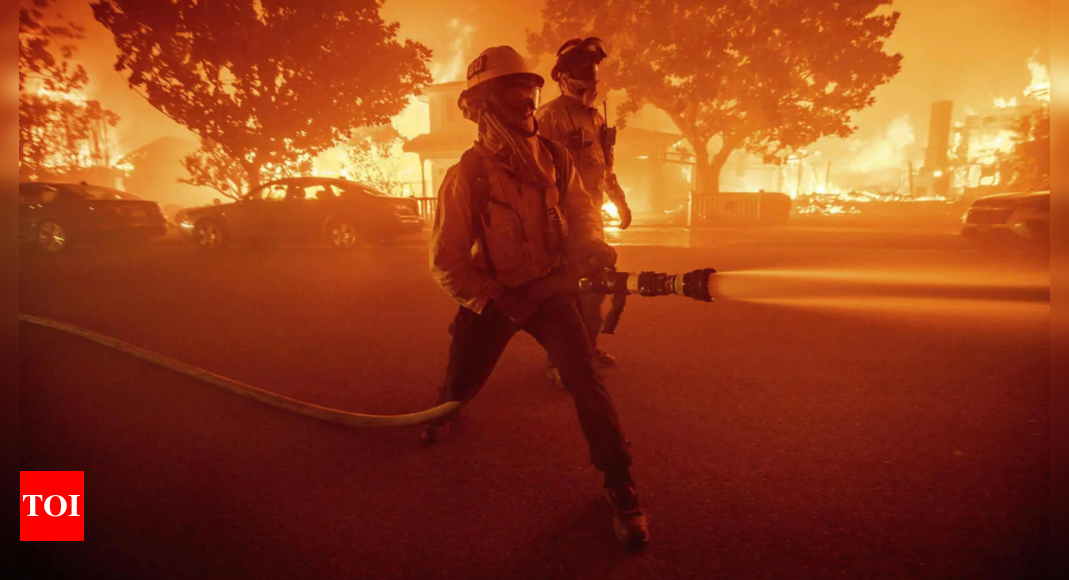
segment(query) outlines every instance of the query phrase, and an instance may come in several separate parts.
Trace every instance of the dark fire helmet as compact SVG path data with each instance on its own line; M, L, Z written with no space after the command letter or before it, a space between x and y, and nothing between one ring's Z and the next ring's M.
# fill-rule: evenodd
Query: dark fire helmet
M570 77L585 80L593 80L598 66L608 55L603 41L595 36L584 39L575 38L564 43L557 52L557 61L551 73L551 77L555 82L559 82L562 73L567 72Z

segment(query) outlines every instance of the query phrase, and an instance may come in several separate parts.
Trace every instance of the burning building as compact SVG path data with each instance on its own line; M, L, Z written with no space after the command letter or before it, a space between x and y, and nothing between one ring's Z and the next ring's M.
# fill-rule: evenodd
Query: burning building
M1002 98L995 99L992 108L985 112L969 112L963 120L954 124L950 153L953 164L953 189L956 194L971 198L988 193L997 193L1012 185L1007 163L1012 157L1020 140L1029 138L1029 130L1036 119L1049 114L1050 98L1050 82L1049 69L1032 57L1027 64L1032 79L1020 97Z
M980 114L969 114L964 120L955 124L953 150L958 163L954 176L955 189L963 194L971 192L997 192L1006 182L1003 167L1005 162L1013 152L1020 137L1022 121L1042 111L1043 106L1037 103L1018 103L1016 99L1006 101L1000 99L993 110Z
M632 210L637 213L654 214L674 211L686 205L692 187L693 171L691 163L674 153L674 148L681 140L680 134L656 130L629 127L620 131L616 152L616 172L622 186L627 193ZM477 126L464 118L457 104L465 82L448 82L426 87L419 99L429 108L429 132L416 136L404 144L404 151L418 155L422 172L422 185L423 197L430 199L436 198L438 188L449 168L456 164L477 137Z

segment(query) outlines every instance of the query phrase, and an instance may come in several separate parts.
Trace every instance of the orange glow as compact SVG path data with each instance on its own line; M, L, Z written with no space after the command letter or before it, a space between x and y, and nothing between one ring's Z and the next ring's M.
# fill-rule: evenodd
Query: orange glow
M1042 102L1049 103L1051 86L1050 75L1048 67L1036 61L1034 56L1028 62L1028 67L1032 76L1031 82L1025 91L1025 95Z
M37 88L34 92L37 96L49 99L74 103L79 104L83 104L88 101L87 97L81 91L69 92L60 92L47 89L42 86Z
M620 214L618 209L615 204L611 201L607 201L601 208L604 214L608 215L612 222L617 222L620 220Z

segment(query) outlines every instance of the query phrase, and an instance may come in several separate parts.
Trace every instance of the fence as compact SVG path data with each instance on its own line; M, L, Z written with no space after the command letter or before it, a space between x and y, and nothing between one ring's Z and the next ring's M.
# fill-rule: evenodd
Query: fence
M788 219L791 208L791 200L786 194L765 192L753 193L722 192L714 194L691 193L690 202L690 226L709 225L722 222L782 222Z
M709 225L721 222L766 222L779 223L787 220L791 210L791 199L784 194L764 192L760 193L745 193L691 194L690 226ZM412 197L418 203L420 215L428 225L433 223L438 201L438 197Z
M433 223L438 201L438 197L414 197L413 199L417 201L419 208L419 214L424 220L428 225Z

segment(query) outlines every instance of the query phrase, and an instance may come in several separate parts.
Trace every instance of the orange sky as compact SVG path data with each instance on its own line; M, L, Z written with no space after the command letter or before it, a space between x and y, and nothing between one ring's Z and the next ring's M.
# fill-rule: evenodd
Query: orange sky
M877 92L878 105L858 115L859 139L884 134L893 119L908 114L917 130L918 143L925 141L929 103L941 99L955 99L959 112L968 107L982 111L997 97L1018 96L1030 80L1026 60L1039 47L1042 61L1048 60L1050 37L1050 3L1044 0L897 0L895 6L902 14L901 23L889 47L904 54L904 67L900 76ZM433 71L444 74L455 61L468 62L480 48L508 43L524 50L525 28L538 28L543 0L524 2L503 2L492 0L386 0L384 17L400 22L402 35L422 41L435 52ZM128 88L113 69L115 49L108 32L92 19L88 0L59 0L63 13L87 26L87 38L81 43L79 59L88 67L92 79L88 94L123 116L120 132L124 150L129 150L164 135L189 136L189 132L157 113ZM470 31L470 42L457 42L466 31Z

